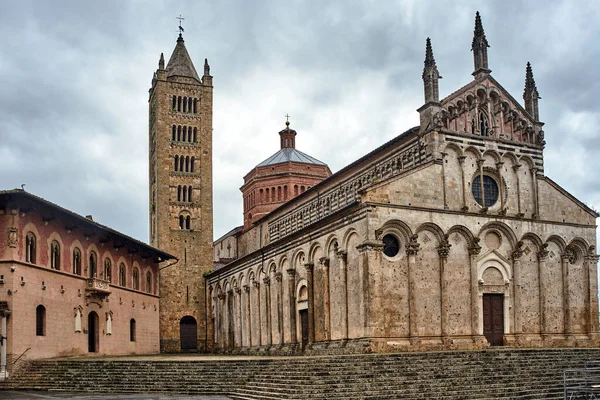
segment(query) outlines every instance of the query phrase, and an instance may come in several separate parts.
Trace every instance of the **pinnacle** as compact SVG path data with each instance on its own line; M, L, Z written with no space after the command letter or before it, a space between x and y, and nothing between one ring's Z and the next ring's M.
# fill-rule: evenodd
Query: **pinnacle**
M429 36L426 40L426 53L425 60L424 62L426 66L433 65L431 64L435 65L435 60L433 54L430 37L429 39Z
M476 13L475 23L474 34L472 45L472 50L476 48L477 42L482 41L485 46L486 47L490 47L487 41L479 12L478 10Z
M536 94L538 93L533 74L532 69L530 62L527 62L526 71L526 76L524 93L524 97L526 96L528 92L530 93L535 92Z

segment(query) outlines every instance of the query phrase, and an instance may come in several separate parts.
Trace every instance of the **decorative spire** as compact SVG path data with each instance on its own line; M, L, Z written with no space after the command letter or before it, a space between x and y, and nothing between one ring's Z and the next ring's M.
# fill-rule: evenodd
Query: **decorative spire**
M204 69L204 76L210 76L210 67L208 63L207 58L205 58Z
M475 21L474 35L472 43L472 48L474 59L474 70L473 74L477 79L482 74L488 74L492 71L488 67L488 61L487 48L490 47L486 38L479 12L477 10Z
M439 91L438 80L442 78L439 74L433 54L430 38L426 38L426 52L422 77L424 82L425 100L425 104L432 102L439 102Z
M168 78L176 76L193 78L200 82L200 79L185 46L181 33L180 33L174 50L167 64L166 69Z
M164 70L165 65L163 64L165 64L164 55L165 54L161 53L159 61L159 68L160 70Z
M525 102L525 106L526 110L535 121L539 121L538 100L541 98L537 89L533 75L532 68L530 62L528 62L526 68L526 73L525 86L523 96Z

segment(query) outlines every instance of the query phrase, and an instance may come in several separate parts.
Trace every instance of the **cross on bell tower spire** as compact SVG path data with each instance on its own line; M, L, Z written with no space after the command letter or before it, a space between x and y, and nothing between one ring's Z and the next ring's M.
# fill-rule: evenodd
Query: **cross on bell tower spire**
M472 48L474 60L474 71L472 75L477 79L482 75L488 75L491 71L488 67L488 59L487 48L490 47L486 38L479 12L477 10L475 21L474 35L472 43Z

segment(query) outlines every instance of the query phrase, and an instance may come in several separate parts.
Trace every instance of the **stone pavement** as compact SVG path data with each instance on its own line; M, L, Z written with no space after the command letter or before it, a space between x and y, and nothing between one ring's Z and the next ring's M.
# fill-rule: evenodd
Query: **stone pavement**
M78 393L53 392L39 391L8 391L0 390L0 399L5 400L25 400L48 399L60 399L83 400L174 400L178 399L187 400L229 400L229 398L224 396L201 396L179 395L144 394L127 395L107 394L100 394L96 393L92 394Z

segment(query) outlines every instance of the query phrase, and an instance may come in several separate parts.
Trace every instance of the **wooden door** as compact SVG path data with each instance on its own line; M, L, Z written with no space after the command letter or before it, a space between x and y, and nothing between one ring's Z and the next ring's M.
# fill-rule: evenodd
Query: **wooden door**
M194 317L189 316L185 316L180 321L180 345L182 351L197 351L197 323Z
M483 316L484 334L491 346L503 346L504 322L504 295L500 294L483 294Z
M301 310L299 311L301 324L301 330L302 346L303 350L309 342L309 337L308 316L308 310L304 309L306 310Z

